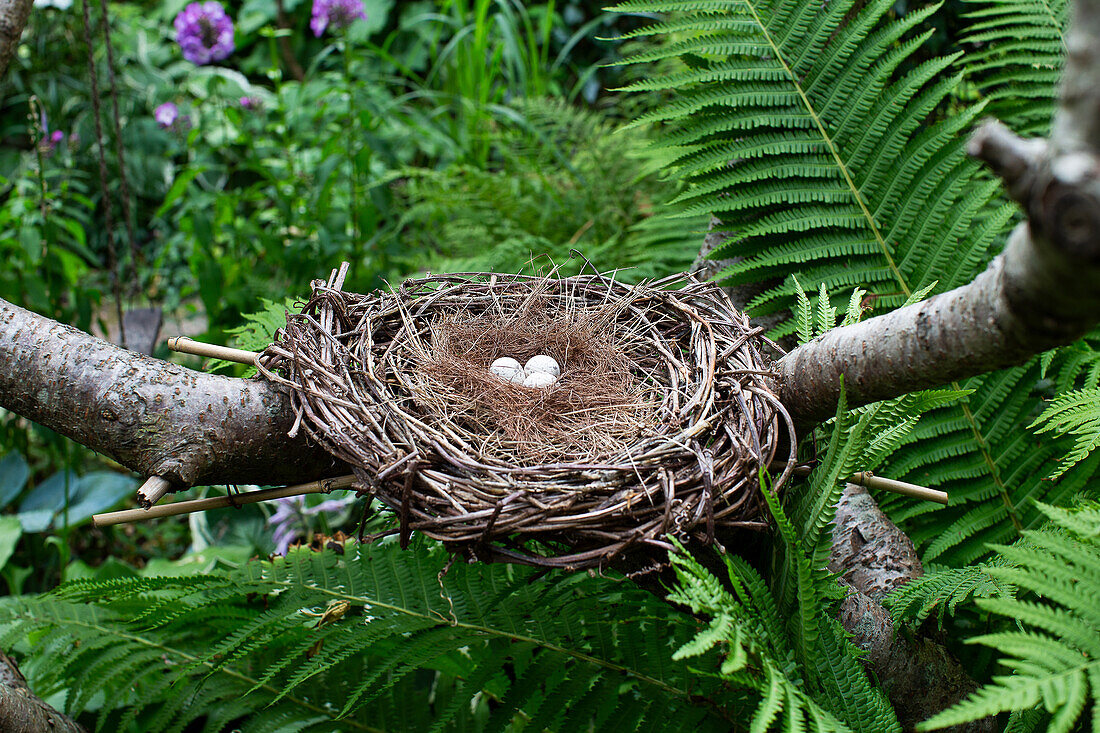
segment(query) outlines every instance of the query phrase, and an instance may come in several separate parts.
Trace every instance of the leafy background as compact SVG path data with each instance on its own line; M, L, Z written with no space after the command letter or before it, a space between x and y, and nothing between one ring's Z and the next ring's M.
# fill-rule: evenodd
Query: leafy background
M344 258L352 263L351 287L365 291L424 271L537 269L579 250L598 265L640 279L685 269L712 224L729 235L714 257L736 259L720 276L732 284L762 284L749 312L780 315L774 335L805 339L823 330L969 281L996 254L1020 213L963 150L968 129L990 113L1027 135L1047 133L1064 46L1066 3L1005 0L927 4L873 0L628 1L604 13L595 2L365 2L368 18L335 35L312 36L307 2L249 0L234 8L237 50L223 65L195 67L181 58L170 28L179 0L111 5L115 89L100 39L89 69L80 7L38 7L0 97L0 215L0 296L83 328L114 334L120 310L160 307L172 330L256 349L310 282ZM352 502L318 498L101 531L87 525L92 513L128 502L136 481L106 462L11 414L0 413L0 572L9 594L0 607L0 643L16 652L38 693L101 730L709 730L900 730L893 711L834 618L842 590L824 568L832 509L845 476L862 469L949 491L950 506L879 496L882 507L914 539L930 573L889 600L896 624L942 629L941 636L986 688L926 725L947 725L999 713L1008 730L1067 730L1099 723L1100 562L1096 508L1098 353L1088 339L1010 370L838 415L804 442L815 472L782 505L769 495L776 530L764 558L677 554L667 603L620 577L534 573L509 566L454 566L433 543L346 545L334 532L354 529L361 517ZM100 181L88 74L98 77L106 123L106 191ZM184 118L168 129L155 123L154 108L177 103Z

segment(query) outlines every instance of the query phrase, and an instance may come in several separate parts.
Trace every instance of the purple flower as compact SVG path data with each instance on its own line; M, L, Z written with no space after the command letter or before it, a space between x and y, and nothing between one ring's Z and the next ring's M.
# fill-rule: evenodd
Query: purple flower
M260 98L244 96L239 98L239 104L243 110L257 110L261 108L262 104Z
M295 539L302 536L308 536L312 530L310 518L322 513L329 514L338 514L347 508L356 499L353 495L338 499L329 499L311 507L306 506L304 497L300 496L287 497L276 500L275 511L266 523L274 527L273 538L275 545L275 554L284 556Z
M188 5L175 17L174 24L177 34L177 39L185 59L197 65L201 65L223 60L234 51L234 29L232 21L226 14L220 3L211 0L203 3L194 2Z
M65 137L65 132L58 130L50 131L46 113L43 108L40 112L40 125L42 136L39 140L38 144L41 151L48 156L52 154Z
M316 37L320 37L329 26L336 31L345 28L357 19L366 19L367 16L363 5L362 0L314 0L310 25Z
M167 102L158 106L154 111L154 117L158 124L163 128L171 128L179 116L179 111L177 106L171 102Z

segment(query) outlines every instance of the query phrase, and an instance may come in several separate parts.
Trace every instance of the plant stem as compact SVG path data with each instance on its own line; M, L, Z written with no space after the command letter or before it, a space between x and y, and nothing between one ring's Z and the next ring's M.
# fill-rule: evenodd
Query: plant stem
M345 89L347 96L347 123L345 127L348 135L347 152L350 157L351 167L351 175L349 181L349 210L352 227L352 250L354 261L358 264L363 258L359 224L358 185L359 170L358 165L357 137L358 129L358 116L355 112L354 97L354 85L352 79L348 37L345 30L343 38L343 53Z

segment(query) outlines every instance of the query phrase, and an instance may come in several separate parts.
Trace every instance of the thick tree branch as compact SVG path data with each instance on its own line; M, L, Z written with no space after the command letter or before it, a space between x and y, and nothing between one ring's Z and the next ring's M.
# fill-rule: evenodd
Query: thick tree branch
M26 25L33 5L33 0L0 0L0 80L2 80L11 60L14 56L19 44L19 40Z
M201 483L292 483L344 473L323 450L286 437L293 420L287 397L266 381L237 379L201 373L118 347L0 300L0 406L52 429L144 475L165 477L178 489Z
M0 651L0 729L7 733L40 733L45 730L55 733L84 733L84 729L70 718L55 710L35 695L30 689L14 660Z
M1100 237L1093 238L1094 246L1075 250L1031 235L1027 224L1022 224L1012 233L1005 251L970 284L858 324L835 329L787 354L779 363L781 399L796 420L810 424L835 414L842 376L850 406L873 402L1024 362L1037 353L1071 342L1088 333L1100 317ZM1091 213L1100 234L1100 202Z
M909 731L918 723L964 698L977 687L956 658L941 645L924 636L910 637L896 632L890 615L881 603L890 591L923 574L923 568L911 540L886 517L863 487L849 483L837 507L829 569L842 574L841 583L851 588L840 609L840 621L853 636L852 642L867 653L865 664L879 678L904 728ZM997 729L995 719L989 718L954 728L959 733L991 733Z

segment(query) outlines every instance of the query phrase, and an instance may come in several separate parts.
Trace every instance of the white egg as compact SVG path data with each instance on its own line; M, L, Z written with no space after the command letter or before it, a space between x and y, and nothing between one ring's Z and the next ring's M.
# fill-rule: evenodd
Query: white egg
M558 380L554 375L544 372L535 371L529 373L523 383L525 387L547 388Z
M529 373L535 372L548 374L556 378L562 373L556 360L547 355L540 354L532 357L528 360L524 368Z
M489 370L489 372L507 381L519 384L523 384L526 377L525 371L517 360L509 357L501 357L493 362Z

